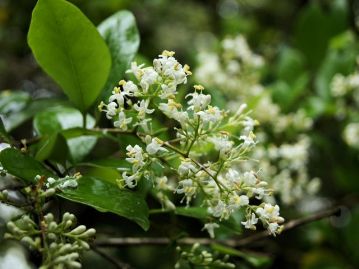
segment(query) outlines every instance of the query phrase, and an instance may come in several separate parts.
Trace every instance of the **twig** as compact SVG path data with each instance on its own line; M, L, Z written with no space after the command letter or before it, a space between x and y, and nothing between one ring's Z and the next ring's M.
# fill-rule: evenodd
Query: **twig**
M171 240L170 238L162 237L158 237L150 238L152 237L139 238L135 237L117 238L111 238L103 240L97 240L95 243L96 246L117 247L125 246L148 245L166 245L170 244L175 241L180 245L191 245L195 243L199 243L203 245L210 245L215 243L219 243L231 247L241 247L266 238L270 236L270 235L267 231L263 231L258 233L251 236L246 237L242 239L229 239L223 240L204 238L195 238L189 237L176 240ZM284 224L283 232L302 226L309 223L313 222L338 214L340 211L341 206L336 206L327 210L318 212L312 215L302 218L292 220Z
M99 249L96 246L92 245L91 248L92 250L104 259L111 263L114 267L114 268L121 269L131 269L131 267L130 265L120 261L112 257L103 251Z

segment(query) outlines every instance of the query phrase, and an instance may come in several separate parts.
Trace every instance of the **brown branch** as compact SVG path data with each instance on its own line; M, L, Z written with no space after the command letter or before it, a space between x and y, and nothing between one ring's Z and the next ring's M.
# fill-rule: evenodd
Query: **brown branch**
M222 240L206 238L195 238L189 237L176 240L171 240L170 238L162 237L157 237L153 238L149 237L141 238L134 237L118 238L111 238L102 240L98 240L94 243L96 246L107 247L120 247L127 246L150 245L167 245L175 242L180 245L191 245L197 243L204 245L208 245L218 243L231 247L239 247L248 245L252 243L266 238L271 235L266 231L262 231L250 236L246 237L242 239L230 239ZM282 232L287 232L285 231L291 230L309 223L313 222L338 214L340 211L341 206L335 206L335 207L322 211L316 213L309 216L289 221L284 226Z

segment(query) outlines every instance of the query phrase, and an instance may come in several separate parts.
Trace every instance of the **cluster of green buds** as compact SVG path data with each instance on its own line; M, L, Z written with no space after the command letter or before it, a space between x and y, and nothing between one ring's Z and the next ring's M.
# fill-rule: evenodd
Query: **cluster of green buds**
M43 218L39 225L28 215L24 215L16 221L11 221L7 223L8 232L4 236L4 238L17 240L27 245L32 250L38 251L42 254L43 258L41 269L56 268L81 268L81 263L78 261L80 257L81 252L89 249L89 243L94 237L96 232L94 228L88 229L83 225L77 226L76 223L76 216L67 212L63 216L61 222L57 223L52 213L48 213Z
M218 256L211 253L201 247L200 244L196 243L191 248L189 251L185 251L180 247L178 245L177 250L180 256L175 266L176 269L200 267L205 269L214 268L235 268L235 264L228 262L229 256L227 255L220 259Z

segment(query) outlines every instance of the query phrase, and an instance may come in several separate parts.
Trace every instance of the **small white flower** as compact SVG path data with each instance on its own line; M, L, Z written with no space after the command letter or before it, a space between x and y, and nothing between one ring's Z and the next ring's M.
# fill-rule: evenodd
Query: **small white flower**
M197 170L193 163L188 159L184 159L181 163L178 168L178 172L180 176L185 176L192 175L192 174L197 172Z
M107 105L107 109L106 110L102 110L106 112L106 115L107 119L112 119L112 117L114 117L117 113L117 104L115 102L111 102Z
M255 185L257 181L257 177L256 177L254 172L252 171L248 172L245 172L243 176L243 178L242 178L244 183L249 186L253 186Z
M249 204L249 200L248 196L244 195L242 195L240 196L235 193L231 195L229 200L228 207L232 211L237 209L241 207Z
M212 207L214 206L208 208L209 213L213 215L214 217L224 219L222 218L226 219L229 215L229 213L226 207L226 205L223 201L219 200L216 205L216 206Z
M275 223L269 223L268 227L267 228L270 234L274 235L275 237L277 230L278 232L279 227L280 227L278 223L274 222Z
M126 131L128 129L127 124L131 123L132 121L132 117L126 118L126 114L122 111L118 113L118 120L114 122L114 126L117 128L122 129L120 130Z
M127 152L128 150L127 154L128 158L126 158L126 162L127 161L132 164L133 164L133 171L135 172L139 169L145 165L145 157L144 157L142 148L140 146L136 145L133 147L130 145L129 144L126 148Z
M112 102L117 101L117 104L120 106L118 107L123 107L124 105L124 103L125 99L124 99L126 94L125 92L121 92L118 88L114 88L116 89L112 92L112 94L109 98L109 102Z
M193 109L196 112L203 110L210 104L211 100L211 95L207 95L200 93L195 92L190 94L189 94L185 97L187 98L188 96L192 97L192 99L188 101L189 109Z
M256 223L257 225L258 219L254 213L252 213L251 216L251 218L246 220L245 222L241 222L245 227L247 229L256 230L256 225L255 227Z
M240 181L240 174L235 170L231 168L229 169L228 170L226 174L226 179L231 182L234 183L239 183Z
M149 103L149 99L145 99L147 100L142 100L138 103L140 104L135 104L134 107L135 110L138 111L138 118L143 120L146 114L150 114L154 112L154 109L149 109L148 107Z
M164 142L157 138L152 138L152 142L147 145L146 150L149 154L154 155L158 152L160 151L165 152L169 151L163 147L162 148L163 143Z
M219 228L219 225L216 223L206 223L203 228L202 230L207 230L208 234L209 232L210 238L214 238L215 237L214 230L214 229Z
M215 123L221 120L222 118L222 111L217 107L208 106L208 109L204 111L200 111L195 114L199 115L203 122L206 123L212 122Z
M251 146L255 145L255 141L254 140L255 136L251 131L248 136L246 135L244 135L240 136L240 140L243 140L242 146L245 148L247 148Z
M131 65L131 69L127 70L126 73L133 73L138 80L140 79L143 74L142 67L143 69L144 64L142 64L138 66L136 62L132 62Z
M159 76L157 72L151 67L147 67L147 68L142 69L143 74L142 74L140 82L140 84L144 92L147 93L150 86L152 85L158 80Z
M134 96L139 91L137 85L135 84L131 81L126 81L128 82L124 83L123 88L126 95L130 96Z
M137 184L138 177L138 173L137 175L136 173L130 176L127 176L127 172L123 172L122 175L123 178L125 182L125 185L130 188L134 188Z
M214 145L216 150L220 151L220 155L222 156L228 153L232 150L234 142L229 140L228 137L229 136L222 136L218 137L210 137L209 140Z

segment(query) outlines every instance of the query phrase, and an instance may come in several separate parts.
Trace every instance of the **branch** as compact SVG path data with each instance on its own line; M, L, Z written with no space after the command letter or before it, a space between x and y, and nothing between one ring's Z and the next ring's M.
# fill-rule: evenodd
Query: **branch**
M111 263L114 267L114 268L119 269L131 269L131 266L112 257L103 251L98 249L96 246L92 245L91 248L91 250L98 254L100 256L104 259Z
M252 243L266 238L271 235L266 231L262 231L250 236L246 237L242 239L228 239L224 240L205 238L195 238L189 237L176 240L171 240L170 238L162 237L157 237L153 238L149 237L141 238L134 237L118 238L111 238L103 240L98 240L94 243L96 246L107 247L116 247L144 245L167 245L175 242L180 245L191 245L197 243L204 245L210 245L215 243L219 243L231 247L239 247L248 245ZM317 221L340 213L341 206L335 206L335 207L322 211L313 214L309 216L289 221L284 226L282 232L285 232L291 230L309 223Z

